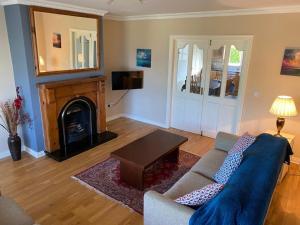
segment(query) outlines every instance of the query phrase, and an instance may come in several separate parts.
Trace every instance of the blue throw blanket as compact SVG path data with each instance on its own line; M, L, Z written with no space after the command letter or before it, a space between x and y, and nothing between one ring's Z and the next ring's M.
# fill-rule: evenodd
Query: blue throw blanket
M289 155L292 154L291 148L286 139L274 137L274 136L266 134L261 134L253 144L245 151L243 160L239 168L234 172L222 191L212 200L198 209L190 219L190 225L262 225L264 221L273 192L275 188L282 164L285 161L289 161Z

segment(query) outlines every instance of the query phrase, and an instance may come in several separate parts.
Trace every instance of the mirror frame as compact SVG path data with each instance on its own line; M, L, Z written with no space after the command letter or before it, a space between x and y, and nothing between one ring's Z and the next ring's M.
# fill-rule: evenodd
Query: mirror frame
M91 71L91 72L95 72L100 70L101 57L100 50L100 30L99 32L100 24L100 20L101 16L97 15L90 14L71 11L56 9L52 8L48 8L36 6L31 6L30 9L30 22L32 38L32 46L34 58L36 76L46 76L51 75L68 74L84 72ZM97 67L92 68L74 69L64 70L60 70L41 72L38 57L38 50L36 34L35 19L34 12L42 12L56 14L71 16L75 16L80 17L96 19L97 29Z

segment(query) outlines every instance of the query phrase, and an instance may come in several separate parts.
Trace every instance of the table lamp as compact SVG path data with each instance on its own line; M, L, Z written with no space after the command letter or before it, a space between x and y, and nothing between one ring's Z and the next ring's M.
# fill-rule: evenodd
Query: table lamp
M281 138L280 132L282 129L284 125L285 121L285 117L290 117L295 116L297 115L297 111L293 98L289 96L278 96L273 103L271 108L269 112L277 116L277 123L276 121L277 129L277 134L274 135L276 136L280 136Z

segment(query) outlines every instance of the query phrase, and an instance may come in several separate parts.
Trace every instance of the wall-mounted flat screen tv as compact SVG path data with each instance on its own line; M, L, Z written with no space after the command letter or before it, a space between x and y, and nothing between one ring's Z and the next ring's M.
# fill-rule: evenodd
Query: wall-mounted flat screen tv
M143 87L143 82L144 72L142 71L115 71L117 72L112 72L112 90L121 90L138 89L142 89Z

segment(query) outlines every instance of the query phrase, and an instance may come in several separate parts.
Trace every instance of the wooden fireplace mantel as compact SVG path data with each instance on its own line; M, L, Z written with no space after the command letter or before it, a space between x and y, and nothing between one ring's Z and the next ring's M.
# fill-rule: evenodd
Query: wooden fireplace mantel
M40 97L41 109L43 124L45 146L45 150L49 152L53 152L60 149L59 131L58 122L58 118L62 109L68 102L74 98L79 97L87 97L95 104L97 112L97 129L98 133L104 132L106 129L106 121L105 98L105 84L106 76L98 76L96 77L83 78L75 79L43 83L38 84L39 93Z

